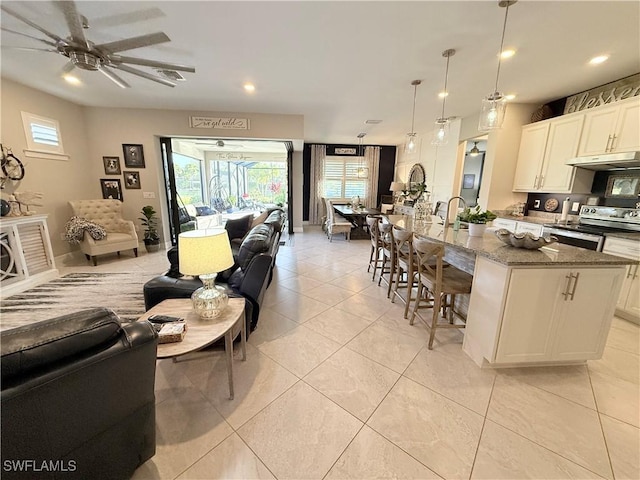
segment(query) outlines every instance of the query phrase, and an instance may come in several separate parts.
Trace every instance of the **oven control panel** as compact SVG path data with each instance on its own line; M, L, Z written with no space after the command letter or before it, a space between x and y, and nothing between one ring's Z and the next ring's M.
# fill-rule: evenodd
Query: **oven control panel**
M623 208L599 206L591 206L585 205L581 207L580 216L581 221L585 219L605 220L609 221L625 223L636 223L640 224L640 209Z

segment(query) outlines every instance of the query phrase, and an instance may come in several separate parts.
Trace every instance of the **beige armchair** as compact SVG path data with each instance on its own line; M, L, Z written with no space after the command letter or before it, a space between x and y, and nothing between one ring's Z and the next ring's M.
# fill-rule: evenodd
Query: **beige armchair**
M106 230L107 236L102 240L95 240L89 235L85 233L80 248L87 258L92 260L94 266L97 266L97 255L117 252L119 256L121 250L133 249L134 255L138 257L138 239L133 222L122 218L122 201L110 199L97 199L95 200L81 200L69 202L75 216L81 217L100 225Z

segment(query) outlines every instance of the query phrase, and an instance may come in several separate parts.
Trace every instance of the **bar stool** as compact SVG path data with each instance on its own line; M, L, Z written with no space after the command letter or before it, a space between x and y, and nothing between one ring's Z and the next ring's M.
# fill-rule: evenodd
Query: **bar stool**
M419 281L417 297L409 324L413 325L416 315L430 327L430 336L427 348L431 349L437 328L465 328L467 319L455 311L455 299L457 294L467 294L471 293L472 276L451 265L443 269L444 245L442 244L421 238L415 237L413 241L414 251L418 268L418 277ZM432 308L432 316L430 325L417 311L422 308ZM448 317L449 323L438 323L439 309L444 306L445 318ZM456 318L460 319L463 323L455 323Z
M394 281L395 267L396 263L395 258L395 248L393 236L393 226L388 223L383 223L380 218L378 226L379 226L379 236L381 244L382 259L382 263L378 286L383 281L388 285L387 296L389 298L391 293L391 289ZM389 276L385 279L385 274Z
M416 278L418 270L413 250L413 232L394 226L392 231L394 240L396 264L396 278L391 301L394 302L396 296L405 303L404 318L407 319L410 303L417 298L412 296L413 288L417 285ZM405 288L405 297L398 290L399 288Z
M371 240L371 247L369 263L367 270L368 273L373 265L373 271L372 280L374 282L378 266L382 261L381 257L382 245L380 238L380 233L378 225L379 223L380 217L369 215L367 215L366 220Z

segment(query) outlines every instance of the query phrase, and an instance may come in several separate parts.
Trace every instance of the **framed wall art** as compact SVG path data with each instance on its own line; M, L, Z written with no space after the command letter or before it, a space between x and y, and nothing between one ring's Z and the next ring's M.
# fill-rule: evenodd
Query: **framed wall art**
M640 176L624 175L613 175L608 178L607 187L605 193L605 198L637 198L640 192Z
M124 171L124 183L126 189L141 189L140 177L140 173L137 171Z
M121 183L120 179L100 179L100 181L103 197L105 199L114 199L118 200L123 201L123 197L122 192Z
M103 160L105 175L120 175L121 173L120 161L119 157L107 156L103 156Z
M125 167L130 168L145 168L145 164L143 150L143 145L139 144L123 144L123 150Z

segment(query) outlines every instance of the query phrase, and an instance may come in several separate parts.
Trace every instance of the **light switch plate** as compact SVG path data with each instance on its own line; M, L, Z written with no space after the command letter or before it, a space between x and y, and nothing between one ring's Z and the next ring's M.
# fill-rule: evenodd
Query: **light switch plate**
M580 206L579 202L573 202L571 207L571 211L573 212L577 212L579 210L579 206Z
M151 199L155 198L155 192L143 192L143 198L146 198Z

